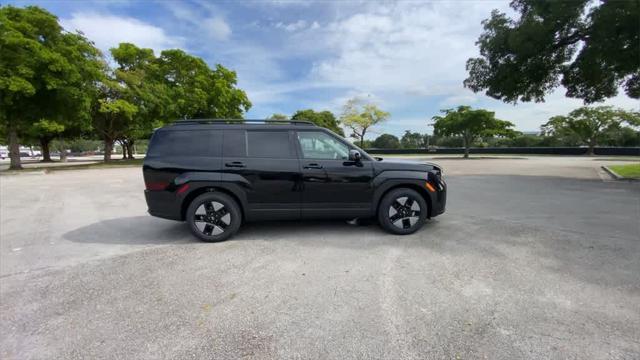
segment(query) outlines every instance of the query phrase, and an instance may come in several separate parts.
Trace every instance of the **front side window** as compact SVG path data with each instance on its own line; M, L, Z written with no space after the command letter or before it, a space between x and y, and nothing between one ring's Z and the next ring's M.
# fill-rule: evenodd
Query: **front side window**
M297 133L298 138L302 152L303 158L310 159L348 160L349 147L333 137L323 132L313 131L302 131Z

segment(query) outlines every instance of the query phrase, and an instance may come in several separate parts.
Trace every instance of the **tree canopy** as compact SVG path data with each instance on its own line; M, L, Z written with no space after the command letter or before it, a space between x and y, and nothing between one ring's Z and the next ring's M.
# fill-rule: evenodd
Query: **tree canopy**
M411 132L410 130L406 130L400 141L402 147L409 149L415 149L422 148L426 147L426 140L428 135L426 135L416 132Z
M129 43L122 43L110 50L116 66L101 85L100 101L94 108L94 127L105 141L105 160L109 161L111 145L115 141L120 141L129 158L133 157L131 149L135 140L149 135L152 129L177 118L242 118L244 113L251 105L245 92L236 87L236 74L220 65L212 69L201 59L179 50L164 50L157 58L152 50L141 48Z
M468 77L463 84L475 92L484 91L488 96L508 102L527 101L543 101L545 96L561 84L566 88L566 96L583 99L585 103L593 103L616 95L621 86L630 98L640 98L640 1L603 1L595 3L587 0L569 1L537 0L512 0L511 6L520 16L514 19L495 10L491 13L491 17L483 21L484 31L477 42L481 56L467 60Z
M391 134L382 134L373 141L372 146L373 148L386 149L395 149L400 148L400 140L395 136Z
M434 135L439 136L460 136L463 140L463 145L465 148L464 158L468 158L469 154L469 149L474 140L479 137L500 135L510 137L516 134L512 128L514 124L508 121L499 120L495 118L495 113L484 109L472 109L468 106L460 106L456 109L451 109L441 110L445 116L433 116Z
M93 85L102 77L103 65L99 51L81 33L71 33L63 30L55 16L38 7L30 6L23 8L5 6L0 9L0 126L4 127L10 141L11 169L21 168L19 153L19 139L30 134L47 138L58 133L65 126L80 123L88 123L90 119L90 108L93 98ZM39 123L37 131L30 128Z
M547 123L542 126L543 135L552 135L561 138L575 138L581 143L589 147L589 154L593 155L595 147L606 137L616 137L615 132L623 132L622 127L624 123L634 126L640 126L640 113L627 111L609 106L601 106L597 107L582 107L573 111L567 116L555 116L549 119Z
M172 101L167 113L180 118L221 118L240 119L247 110L251 107L251 103L244 91L236 87L237 79L236 73L219 64L212 70L203 59L190 55L179 49L162 51L157 61L161 79L168 88Z
M289 120L288 116L284 114L278 113L274 113L265 120Z
M299 120L310 121L318 126L326 128L344 137L344 133L342 129L339 125L339 123L334 114L329 111L322 111L318 112L311 109L307 109L305 110L299 110L292 116L291 120Z
M360 146L364 147L364 138L366 134L371 127L383 122L387 120L390 116L390 114L380 109L375 104L367 103L357 98L353 98L348 100L343 108L343 112L341 116L341 123L353 132L349 135L353 138L359 140Z

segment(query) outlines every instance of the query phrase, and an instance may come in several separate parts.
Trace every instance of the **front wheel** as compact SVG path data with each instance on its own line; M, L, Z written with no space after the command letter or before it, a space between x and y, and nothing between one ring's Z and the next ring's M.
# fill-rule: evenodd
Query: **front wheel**
M208 192L197 197L192 201L187 210L186 219L193 234L203 241L212 242L224 241L237 232L242 221L242 215L239 207L236 201L226 194L214 192Z
M382 228L391 233L396 234L404 235L413 233L422 227L426 220L428 209L425 199L416 191L408 188L400 188L391 191L384 196L381 201L378 210L378 220Z

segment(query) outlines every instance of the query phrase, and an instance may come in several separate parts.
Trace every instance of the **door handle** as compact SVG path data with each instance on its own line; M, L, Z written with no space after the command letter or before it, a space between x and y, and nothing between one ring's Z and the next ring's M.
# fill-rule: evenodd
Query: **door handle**
M321 165L316 163L312 163L305 166L304 165L304 169L321 169L324 167Z
M246 166L243 163L238 161L233 161L235 162L231 162L225 163L226 168L227 167L239 168L243 168Z

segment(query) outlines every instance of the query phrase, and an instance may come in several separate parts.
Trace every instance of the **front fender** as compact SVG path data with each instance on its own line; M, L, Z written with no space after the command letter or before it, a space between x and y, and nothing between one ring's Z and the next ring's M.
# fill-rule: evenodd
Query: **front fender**
M432 204L432 194L425 188L425 184L431 175L427 172L417 171L385 171L376 176L373 180L373 185L375 189L372 201L373 211L375 212L382 197L389 189L403 186L415 189L419 189L419 192L425 197L429 207L431 208Z

